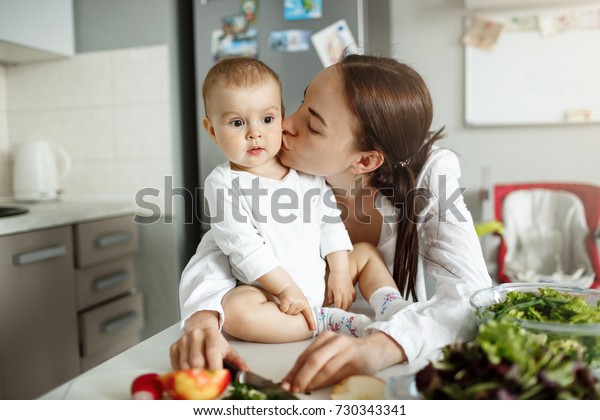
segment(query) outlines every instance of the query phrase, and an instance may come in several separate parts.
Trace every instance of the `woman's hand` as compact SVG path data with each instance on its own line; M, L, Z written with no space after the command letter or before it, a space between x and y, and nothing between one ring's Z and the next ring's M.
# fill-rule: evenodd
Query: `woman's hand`
M214 370L223 368L223 359L227 359L242 370L247 370L249 369L246 363L230 345L226 340L219 328L219 316L217 312L211 311L198 311L191 316L188 320L185 328L180 338L170 346L170 355L171 365L174 370L196 368L204 368Z
M380 332L360 338L356 338L327 331L319 336L299 357L294 366L282 381L282 387L288 391L297 392L303 392L330 385L338 382L342 379L355 374L373 374L384 368L406 360L403 349L390 337Z

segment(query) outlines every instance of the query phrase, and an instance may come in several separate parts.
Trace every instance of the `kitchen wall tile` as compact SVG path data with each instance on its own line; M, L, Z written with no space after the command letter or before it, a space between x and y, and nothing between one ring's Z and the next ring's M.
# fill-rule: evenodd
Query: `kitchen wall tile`
M145 159L137 161L130 160L96 161L74 161L71 173L64 182L63 187L65 194L69 196L103 196L128 200L134 200L137 193L143 189L150 188L157 191L157 195L153 192L145 196L144 201L156 204L162 208L164 203L165 177L172 176L172 164L170 159Z
M167 46L152 46L142 48L115 50L112 54L114 100L114 104L134 104L148 102L165 102L169 100L170 83L169 76L169 54Z
M108 159L114 157L114 137L112 108L104 107L97 108L63 108L52 110L20 112L9 112L10 141L15 146L29 139L43 139L63 146L73 159L84 158Z
M3 168L13 163L8 159L2 160L3 151L12 148L31 137L38 137L62 145L72 157L72 170L61 185L66 197L99 197L129 199L133 200L138 190L147 187L155 188L160 191L158 197L148 197L147 201L163 206L164 176L172 174L172 143L169 62L168 47L158 46L81 54L71 59L34 64L21 65L5 70L7 111L4 115L6 136L2 142L2 114L0 110L0 177L7 171ZM6 181L0 179L0 196L6 189Z
M8 158L10 151L9 143L8 138L8 125L6 111L6 97L5 80L6 82L5 67L2 65L0 65L0 165L4 165L8 162Z
M96 52L80 54L72 58L40 63L24 64L7 68L7 99L10 111L35 110L53 108L93 105L107 105L112 103L112 94L111 81L112 77L109 52Z
M30 138L39 138L56 143L64 147L73 159L109 159L114 157L114 134L113 111L108 107L83 107L79 108L64 108L40 111L16 112L9 113L10 140L14 144L18 144Z
M8 122L7 113L3 111L0 111L0 162L4 162L4 159L9 152L9 147L8 126Z
M6 95L6 75L5 66L0 64L0 112L4 112L7 110Z
M149 104L135 106L115 106L115 151L117 157L122 158L166 158L171 156L170 112L169 104L165 103Z
M127 179L127 184L122 184L121 188L128 194L133 197L147 189L154 189L152 193L149 192L143 195L145 201L154 203L162 208L164 203L165 183L165 177L172 176L172 165L170 160L159 159L122 162L120 169L123 179Z
M13 166L9 164L5 163L0 163L0 198L12 197L12 180Z

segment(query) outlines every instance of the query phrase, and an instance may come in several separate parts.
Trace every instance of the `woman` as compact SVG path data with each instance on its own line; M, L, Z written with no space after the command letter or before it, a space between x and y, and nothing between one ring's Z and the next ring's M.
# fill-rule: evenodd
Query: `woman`
M303 102L298 110L284 121L281 163L301 171L325 177L333 189L345 224L353 243L366 242L376 246L383 255L405 301L392 317L372 324L366 337L355 338L332 333L323 333L305 350L284 380L285 387L298 392L326 386L352 374L372 373L394 364L413 360L453 341L470 338L475 333L475 321L468 303L470 293L491 285L471 217L463 201L458 181L460 170L457 158L452 152L432 146L440 137L440 131L430 134L433 113L430 95L421 77L409 67L389 58L349 55L338 64L322 70L307 88ZM235 283L230 274L227 259L219 253L211 238L206 236L184 272L180 289L182 320L186 320L182 337L170 347L173 368L200 367L220 368L224 357L246 369L246 364L228 344L219 331L223 318L220 302L223 296Z

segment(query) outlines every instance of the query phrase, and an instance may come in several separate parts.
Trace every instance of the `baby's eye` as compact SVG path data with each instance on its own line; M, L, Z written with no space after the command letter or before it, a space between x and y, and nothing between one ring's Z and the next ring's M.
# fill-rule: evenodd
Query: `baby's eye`
M272 116L266 116L265 118L264 116L263 122L267 124L271 124L274 120L274 117Z
M230 125L237 128L241 127L244 125L244 121L241 119L235 119L231 121L230 120L229 125Z

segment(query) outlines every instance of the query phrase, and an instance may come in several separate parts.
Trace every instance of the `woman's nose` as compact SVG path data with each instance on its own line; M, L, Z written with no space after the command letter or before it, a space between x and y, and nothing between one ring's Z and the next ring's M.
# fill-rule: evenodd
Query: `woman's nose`
M295 113L284 119L282 126L283 135L296 136L297 133L294 122L294 117Z

